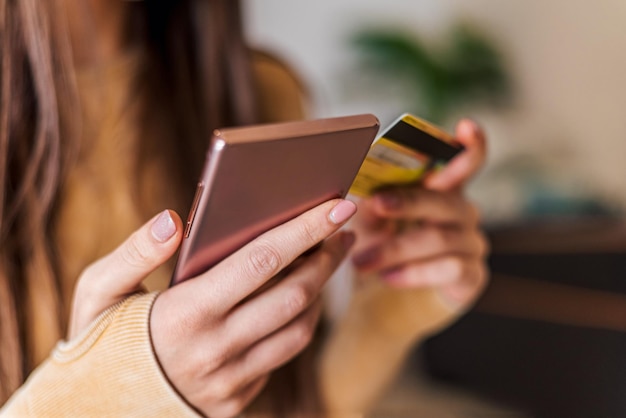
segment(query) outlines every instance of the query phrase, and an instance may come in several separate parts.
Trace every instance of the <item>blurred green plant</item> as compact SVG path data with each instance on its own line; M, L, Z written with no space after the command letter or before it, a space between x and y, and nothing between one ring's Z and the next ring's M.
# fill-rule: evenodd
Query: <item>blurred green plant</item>
M351 44L355 47L360 70L381 79L385 84L394 83L409 95L409 110L436 123L441 123L451 116L454 111L465 105L478 103L499 106L509 103L512 91L511 84L500 54L491 41L467 24L457 24L452 29L445 42L427 47L417 35L396 29L365 29L358 32L351 38Z

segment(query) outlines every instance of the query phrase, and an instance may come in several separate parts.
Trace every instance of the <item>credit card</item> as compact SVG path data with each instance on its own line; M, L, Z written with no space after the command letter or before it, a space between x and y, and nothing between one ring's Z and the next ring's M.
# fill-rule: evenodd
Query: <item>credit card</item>
M419 182L426 174L443 166L464 149L461 145L456 144L452 135L438 127L406 112L397 119L379 135L372 145L351 187L349 193L356 196L365 197L372 195L377 189L393 185L405 185Z

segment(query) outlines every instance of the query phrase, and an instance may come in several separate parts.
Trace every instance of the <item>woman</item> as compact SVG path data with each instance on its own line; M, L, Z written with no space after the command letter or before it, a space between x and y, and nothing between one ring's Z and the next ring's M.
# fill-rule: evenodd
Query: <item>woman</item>
M316 411L365 411L380 395L410 349L421 338L454 320L477 296L485 281L484 259L485 247L474 209L461 196L462 185L481 164L484 156L484 137L471 121L458 124L457 139L468 149L447 168L426 180L423 187L391 190L360 202L353 232L334 233L357 212L354 202L332 200L263 235L206 273L165 291L172 258L182 236L179 214L187 209L204 155L204 140L215 127L292 119L304 116L302 87L285 68L265 54L249 54L241 35L238 2L231 0L205 0L127 2L104 0L0 0L0 37L2 52L1 152L0 267L0 400L9 399L2 413L20 414L232 416L244 411L262 411L287 416ZM315 332L320 314L320 289L354 244L350 257L357 271L357 283L349 308L326 338ZM252 298L246 297L317 242L324 244L274 285ZM162 292L141 293L142 286ZM399 233L395 223L410 225ZM381 369L362 365L385 364Z

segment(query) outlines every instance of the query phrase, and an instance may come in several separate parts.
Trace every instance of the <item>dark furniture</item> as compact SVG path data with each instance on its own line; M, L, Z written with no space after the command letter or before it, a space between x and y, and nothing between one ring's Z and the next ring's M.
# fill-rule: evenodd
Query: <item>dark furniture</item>
M492 272L491 282L473 310L453 326L427 341L419 352L421 364L432 378L465 388L483 396L505 403L534 417L626 417L626 219L570 219L531 221L513 225L487 228L493 251L489 261Z

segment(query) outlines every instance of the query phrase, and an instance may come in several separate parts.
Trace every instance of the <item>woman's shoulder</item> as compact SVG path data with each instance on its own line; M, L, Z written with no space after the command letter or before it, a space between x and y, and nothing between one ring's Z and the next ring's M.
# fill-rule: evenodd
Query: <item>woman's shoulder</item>
M260 117L263 122L275 122L302 119L309 113L309 96L306 85L294 67L286 60L274 53L263 50L255 49L252 53L252 64L254 80L258 96Z

